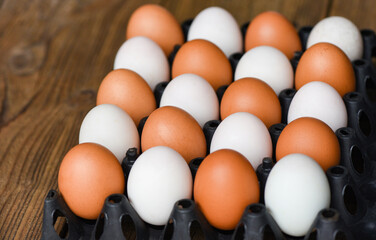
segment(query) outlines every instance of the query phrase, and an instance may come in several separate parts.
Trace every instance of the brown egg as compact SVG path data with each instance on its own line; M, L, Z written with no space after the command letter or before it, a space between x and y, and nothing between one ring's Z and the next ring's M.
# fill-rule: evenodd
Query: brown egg
M71 210L78 216L87 219L96 219L99 215L105 200L110 194L123 193L125 184L123 172L118 160L108 149L100 145L93 143L83 143L74 147L67 153L62 161L59 171L58 178L58 187L65 201Z
M184 40L183 32L178 22L174 16L166 9L161 6L154 4L147 4L140 7L134 11L130 18L127 26L126 39L128 39L137 36L144 36L149 38L155 41L163 50L167 56L171 53L175 45L179 45L183 44Z
M255 47L263 45L271 46L276 48L283 52L289 59L292 59L295 51L301 51L302 49L300 39L296 30L287 18L279 13L272 11L268 11L262 13L258 15L252 20L247 29L245 39L245 50L247 51Z
M322 42L314 45L305 51L298 63L295 75L295 85L296 89L300 89L304 84L314 81L321 81L327 83L337 90L342 97L349 92L355 91L355 74L351 62L342 50L333 44Z
M278 161L285 156L294 153L302 153L312 158L321 165L324 171L331 167L339 164L340 158L340 146L337 137L330 127L320 120L309 117L303 117L295 120L288 124L283 130L278 139L276 147L276 159Z
M222 149L212 153L205 158L199 167L194 182L194 197L196 203L211 225L219 229L226 230L231 230L235 228L239 221L247 205L258 202L260 193L258 180L255 172L249 161L242 155L234 150L226 149Z
M181 154L188 163L193 159L199 157L204 157L206 154L206 140L203 132L197 121L189 114L185 111L179 108L171 106L165 106L155 110L155 111L150 114L144 126L141 137L141 147L143 152L150 148L156 146L168 146Z
M153 92L145 80L139 75L137 73L127 69L118 69L110 72L103 80L98 90L97 99L97 105L104 104L114 104L121 108L129 114L137 126L142 118L149 115L152 111L156 109L156 101Z
M221 101L220 112L222 120L233 113L240 112L248 112L256 116L263 121L267 128L276 123L280 123L281 119L281 106L278 97L272 88L266 83L256 78L242 78L232 83L226 90Z
M214 89L215 91L221 86L230 84L232 80L232 69L229 61L226 56L217 46L210 42L202 39L198 39L187 42L183 45L179 50L176 55L172 65L172 79L182 74L187 73L191 73L196 74L202 77L208 81Z

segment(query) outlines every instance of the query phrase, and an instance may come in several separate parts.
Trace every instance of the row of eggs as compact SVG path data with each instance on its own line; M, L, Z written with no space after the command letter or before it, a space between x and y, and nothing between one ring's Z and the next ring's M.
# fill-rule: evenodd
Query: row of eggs
M128 196L132 205L143 220L154 225L165 225L174 204L179 199L192 198L192 192L199 208L214 227L225 230L234 229L246 205L259 201L259 184L254 170L258 167L264 157L272 157L272 145L268 127L281 121L281 110L278 95L283 89L295 87L299 89L291 103L288 114L288 125L282 132L276 147L276 155L278 162L270 174L265 189L265 204L283 231L293 236L305 235L318 211L330 205L330 189L324 171L339 163L340 153L338 141L334 133L338 128L347 126L347 113L342 97L346 93L355 90L355 78L350 59L361 57L362 44L345 44L315 43L316 39L339 31L350 32L356 37L348 38L341 36L341 42L356 39L357 33L347 19L335 17L322 20L313 30L308 41L308 48L299 62L295 75L289 60L295 51L302 50L295 28L281 15L274 12L262 13L253 20L247 30L244 46L247 51L239 61L234 76L228 58L231 54L243 51L243 40L238 26L232 16L224 9L213 7L203 10L193 21L188 34L188 42L184 43L182 31L176 19L165 9L156 5L144 5L135 11L130 18L127 30L127 40L120 48L115 59L114 70L105 77L98 90L97 105L85 116L80 129L79 144L69 151L64 158L60 167L58 180L59 190L70 208L78 216L92 220L98 217L105 198L112 193L123 193L126 186ZM133 166L126 184L120 164L127 150L134 147L143 151ZM202 127L208 120L222 119L207 150ZM197 172L194 184L187 163L196 157L205 157ZM157 84L170 81L170 71L173 78L164 91L158 108L153 92ZM167 58L176 44L183 44L177 53L170 69ZM222 85L229 85L220 103L215 92ZM144 116L148 116L140 138L137 127ZM332 22L337 24L334 32Z

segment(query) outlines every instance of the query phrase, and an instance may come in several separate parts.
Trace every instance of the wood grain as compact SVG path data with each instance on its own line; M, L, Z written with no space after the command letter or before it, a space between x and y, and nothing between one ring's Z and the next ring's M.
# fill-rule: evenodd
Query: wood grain
M345 17L351 20L358 28L363 29L373 29L375 32L376 24L376 4L374 0L351 1L347 1L333 0L332 6L330 9L329 14L332 15Z
M131 13L139 6L150 1L94 0L85 0L81 1L67 0L62 1L56 0L47 1L41 0L2 0L0 4L0 179L0 239L39 239L41 235L43 204L44 199L49 189L57 189L57 175L60 162L67 151L78 143L78 133L81 122L86 113L95 105L96 92L101 80L112 68L116 52L124 40L127 21ZM288 1L278 0L265 1L259 0L247 1L196 1L184 0L180 1L164 0L151 2L161 4L171 11L180 22L193 17L201 10L209 6L217 5L226 8L234 15L239 24L245 23L261 12L267 10L274 10L282 13L299 27L306 25L312 25L327 15L342 15L352 20L361 28L376 29L376 2L371 0L363 1L331 1L327 0L313 1L292 0Z

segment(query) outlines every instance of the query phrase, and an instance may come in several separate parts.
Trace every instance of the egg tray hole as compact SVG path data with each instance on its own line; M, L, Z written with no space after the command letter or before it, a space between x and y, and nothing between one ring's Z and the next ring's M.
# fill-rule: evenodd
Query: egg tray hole
M361 93L365 96L367 104L371 107L376 103L376 70L375 66L376 62L372 62L372 60L363 59L359 59L352 62L353 67L356 78L356 91Z
M190 226L189 227L189 231L190 239L205 239L205 235L199 222L195 220L196 221L191 222ZM174 231L173 224L173 220L170 220L167 225L165 235L163 236L163 240L172 240L173 235Z
M357 92L351 92L346 94L343 99L345 103L348 115L348 126L354 129L358 137L358 139L361 143L361 145L368 145L376 141L376 102L370 105L367 101L364 94Z
M363 139L359 139L359 134L356 133L355 129L347 127L337 130L336 134L340 142L341 152L341 162L340 164L348 168L350 177L358 190L359 190L357 194L360 194L364 198L368 208L376 208L375 201L376 203L376 141L366 141ZM374 123L372 126L376 127Z
M56 232L57 234L58 232L59 237L63 239L68 238L69 238L69 229L67 219L59 210L56 210L53 215L53 225Z
M364 29L360 31L362 36L364 47L364 54L366 58L371 59L372 57L372 61L375 65L376 63L376 35L374 31L370 29Z
M371 102L376 104L376 83L375 85L376 79L369 77L365 80L366 82L366 94Z

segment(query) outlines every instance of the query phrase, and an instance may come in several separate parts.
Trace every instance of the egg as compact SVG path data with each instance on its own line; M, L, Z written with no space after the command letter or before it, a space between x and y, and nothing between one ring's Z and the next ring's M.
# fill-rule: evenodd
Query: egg
M294 153L302 153L312 158L322 167L325 172L330 167L338 165L340 161L340 146L337 137L330 127L320 120L309 117L303 117L295 120L288 124L282 131L278 139L276 147L276 160L278 161L287 155Z
M314 81L306 84L297 91L292 100L289 107L287 118L288 123L292 122L292 121L301 117L311 117L316 118L326 123L334 132L339 128L347 126L347 120L348 120L346 107L344 101L336 90L328 84L323 82Z
M156 42L163 50L167 57L171 53L175 45L179 45L183 44L184 40L183 32L178 22L174 16L165 8L161 6L154 4L145 4L135 10L132 14L128 22L126 34L126 40L138 36L144 36L149 38Z
M239 221L247 205L258 202L260 193L258 181L255 171L245 157L236 151L228 149L222 149L212 153L205 158L199 167L195 177L194 190L195 201L202 212L210 224L218 229L227 230L231 230L235 228Z
M294 83L294 73L291 65L289 60L282 52L277 49L273 47L267 46L260 46L251 49L244 54L241 58L236 68L235 73L235 80L238 80L242 78L249 77L257 78L267 83L274 90L277 95L283 90L287 88L292 88Z
M97 97L97 105L106 104L114 104L121 108L130 115L137 127L141 118L148 116L152 111L156 109L156 101L152 90L144 79L132 70L124 69L118 69L112 71L104 78L99 87Z
M215 91L221 86L230 84L232 80L232 70L231 65L225 54L214 44L208 41L201 39L197 39L185 43L178 51L173 62L172 67L172 78L175 78L180 75L186 73L191 73L196 74L202 77L209 82Z
M268 130L262 121L253 114L246 112L238 112L230 115L223 120L219 125L213 135L210 147L210 154L220 149L231 149L237 151L246 157L255 170L261 164L264 157L272 157L272 144L270 135Z
M217 120L219 117L219 104L217 96L215 92L211 86L206 80L199 76L194 74L182 74L170 81L170 82L165 89L161 98L160 106L173 106L178 107L186 111L195 118L202 128L206 122L213 120Z
M317 43L306 50L302 56L297 66L295 77L295 85L296 89L299 89L307 83L314 81L321 81L327 83L336 89L342 97L349 92L355 91L355 85L356 83L354 70L350 61L343 51L334 45L329 43Z
M171 148L163 146L157 146L147 150L140 155L135 162L129 174L127 186L127 191L130 203L142 219L149 224L158 225L163 225L167 224L171 212L176 201L187 198L190 199L192 195L192 178L190 170L183 157Z
M272 169L267 180L265 188L265 205L280 228L283 232L294 237L298 237L306 235L310 228L319 211L330 206L330 190L328 181L326 177L325 173L317 162L311 158L303 154L295 153L286 156L278 161Z
M281 106L278 97L272 88L264 82L255 78L242 78L232 83L226 90L222 98L220 110L222 120L228 116L236 112L248 112L253 114L263 121L267 128L274 124L281 122Z
M146 121L141 136L141 147L143 151L145 151L153 147L162 145L163 146L167 146L173 149L183 156L188 163L193 159L199 157L204 157L206 154L206 140L203 131L197 121L187 112L179 108L172 106L165 106L159 108L152 112Z
M241 32L239 27L236 21L232 15L226 10L217 6L213 6L205 9L200 12L194 19L189 29L187 38L189 42L190 41L196 39L204 39L209 41L213 43L219 47L223 51L227 57L235 53L243 52L243 40Z
M129 39L122 44L117 53L115 57L114 66L114 70L121 68L133 70L137 73L149 84L150 88L154 91L156 85L161 82L170 81L170 69L168 61L166 56L163 51L159 46L159 45L152 40L146 37L138 36Z
M316 24L310 33L307 42L307 48L309 48L317 43L321 42L325 42L333 44L340 48L348 57L352 61L362 58L363 52L363 42L361 34L359 30L354 23L347 19L343 17L337 16L331 16L326 18L325 18Z
M81 125L79 135L79 143L93 142L101 145L109 149L116 157L120 163L121 163L126 154L127 150L134 147L139 149L140 144L140 140L137 128L131 117L118 106L111 104L101 104L90 110L85 117Z
M87 219L96 219L99 215L105 200L109 195L117 193L123 194L125 185L123 171L116 157L106 148L98 144L92 143L82 143L71 149L64 157L60 166L58 177L58 185L60 192L66 203L72 212L78 216Z
M296 51L301 51L302 49L300 39L297 32L295 28L287 18L281 14L277 12L272 11L268 11L259 14L251 21L246 31L245 40L245 50L247 51L253 48L258 46L265 45L274 47L278 49L286 55L288 59L292 59Z

